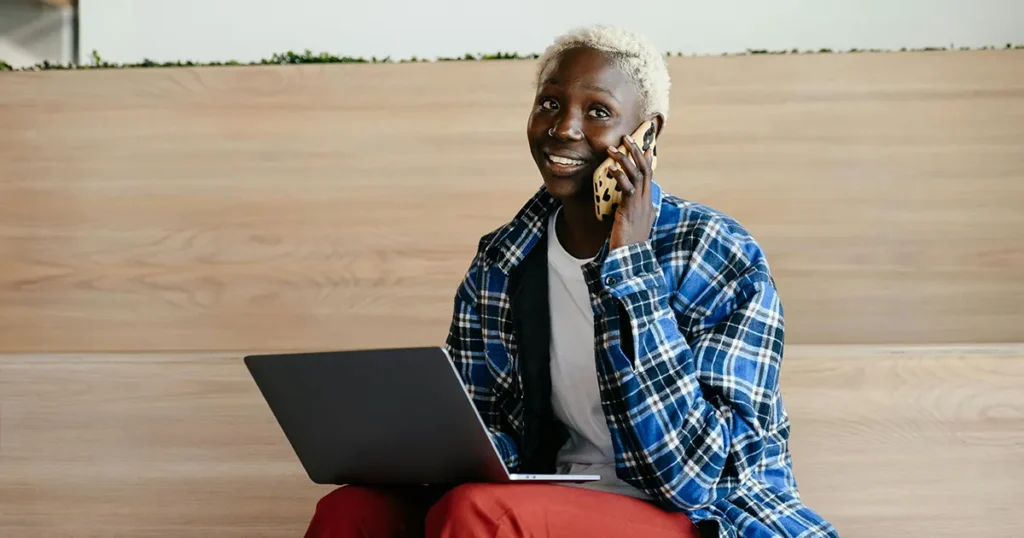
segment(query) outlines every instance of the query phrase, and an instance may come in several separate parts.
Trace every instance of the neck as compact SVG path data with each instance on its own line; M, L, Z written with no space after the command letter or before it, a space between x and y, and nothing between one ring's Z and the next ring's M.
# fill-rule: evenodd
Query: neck
M556 222L556 228L557 238L567 252L577 258L591 258L597 255L610 233L612 225L611 220L604 222L597 220L594 211L594 203L588 192L586 197L563 200L562 208Z

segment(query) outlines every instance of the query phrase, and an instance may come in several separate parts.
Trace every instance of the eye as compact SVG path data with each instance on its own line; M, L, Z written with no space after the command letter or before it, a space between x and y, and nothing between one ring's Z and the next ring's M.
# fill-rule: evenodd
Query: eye
M588 115L600 119L605 119L611 116L608 110L600 106L596 106L588 111Z
M540 107L545 110L555 110L558 106L554 99L549 98L545 98L540 101Z

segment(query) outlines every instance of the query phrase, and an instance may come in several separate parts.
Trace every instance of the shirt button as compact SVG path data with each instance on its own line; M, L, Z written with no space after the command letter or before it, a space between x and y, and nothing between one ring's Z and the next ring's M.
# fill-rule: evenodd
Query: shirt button
M605 283L607 286L611 286L615 285L617 281L614 277L609 276L605 279Z

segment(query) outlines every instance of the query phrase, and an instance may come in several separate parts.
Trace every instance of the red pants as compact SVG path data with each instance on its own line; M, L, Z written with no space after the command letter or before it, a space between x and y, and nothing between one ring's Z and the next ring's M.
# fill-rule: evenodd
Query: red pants
M683 514L667 512L649 503L619 495L566 486L542 484L491 485L485 484L467 484L445 492L428 488L394 490L341 487L320 499L305 538L390 538L422 536L431 538L593 537L698 538L698 531Z

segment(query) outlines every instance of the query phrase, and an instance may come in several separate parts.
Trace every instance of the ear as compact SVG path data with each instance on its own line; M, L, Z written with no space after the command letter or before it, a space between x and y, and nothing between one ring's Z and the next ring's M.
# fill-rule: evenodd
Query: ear
M648 121L654 122L655 126L655 136L660 136L664 127L665 119L662 113L656 113L648 117Z

